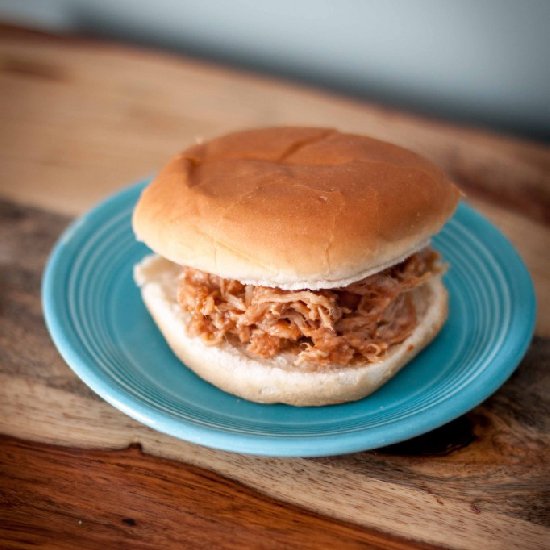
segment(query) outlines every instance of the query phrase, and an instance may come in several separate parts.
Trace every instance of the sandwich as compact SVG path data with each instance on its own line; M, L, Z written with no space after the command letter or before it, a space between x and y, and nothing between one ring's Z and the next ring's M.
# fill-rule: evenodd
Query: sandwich
M174 354L200 377L230 394L258 403L284 403L297 406L319 406L358 400L377 390L435 338L448 316L448 295L441 278L447 266L429 242L454 212L461 193L439 168L410 150L372 138L325 128L301 127L273 127L236 132L190 147L173 158L143 191L133 213L133 231L154 253L134 267L134 277L146 306Z

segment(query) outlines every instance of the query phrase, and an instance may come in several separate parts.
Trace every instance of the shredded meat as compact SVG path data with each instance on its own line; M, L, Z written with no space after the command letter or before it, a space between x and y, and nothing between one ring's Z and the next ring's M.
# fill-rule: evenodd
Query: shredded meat
M207 342L217 344L225 340L242 343L251 355L268 358L282 352L290 352L296 355L295 363L309 369L320 368L327 365L350 365L380 360L391 346L403 342L413 331L417 321L416 311L410 291L422 285L442 270L439 254L432 249L428 248L410 256L402 262L376 274L342 288L316 291L287 291L275 288L247 285L187 267L182 270L178 295L178 300L183 310L191 314L189 328L191 335L199 335Z

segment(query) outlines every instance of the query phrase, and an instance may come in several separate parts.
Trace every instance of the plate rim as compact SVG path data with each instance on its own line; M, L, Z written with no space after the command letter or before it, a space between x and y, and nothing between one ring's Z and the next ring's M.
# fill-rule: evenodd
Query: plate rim
M55 300L56 272L63 268L64 252L67 244L78 235L81 229L102 215L104 208L116 208L119 203L126 204L128 199L145 187L148 179L124 188L100 201L85 213L71 222L57 240L48 258L42 277L41 294L43 311L47 328L56 347L66 363L89 388L111 405L137 421L155 430L185 441L225 451L272 457L318 457L352 453L382 447L409 439L438 428L474 408L491 395L510 377L526 353L534 334L537 304L532 279L520 255L505 235L485 217L463 201L458 207L464 209L500 241L514 265L517 277L521 279L521 291L525 304L526 315L515 337L515 343L509 355L497 354L490 366L464 388L441 403L403 419L377 427L339 434L303 436L276 436L235 433L219 428L198 425L183 419L176 418L141 401L138 397L117 385L107 373L99 372L74 347L67 336L59 314L60 304Z

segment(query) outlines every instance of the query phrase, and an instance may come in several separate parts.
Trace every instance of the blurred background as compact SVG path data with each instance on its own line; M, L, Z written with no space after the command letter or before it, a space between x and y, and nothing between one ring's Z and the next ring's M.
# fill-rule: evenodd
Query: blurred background
M111 38L164 49L300 81L393 107L546 141L550 139L550 2L546 0L334 0L221 1L206 0L0 0L0 18L5 22L48 30Z

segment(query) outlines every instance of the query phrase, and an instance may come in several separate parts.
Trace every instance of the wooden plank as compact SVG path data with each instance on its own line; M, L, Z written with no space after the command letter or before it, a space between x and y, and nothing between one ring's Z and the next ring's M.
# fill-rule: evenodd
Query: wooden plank
M24 548L48 545L57 549L125 548L150 549L174 547L197 548L281 548L314 549L335 547L344 549L365 548L384 550L427 549L434 546L401 540L323 517L292 505L283 504L229 479L204 469L148 456L135 445L123 451L98 451L88 452L21 441L0 436L0 468L2 499L0 510L0 539L3 548ZM57 482L59 490L52 494L51 487L52 479Z
M64 216L0 201L0 257L3 261L0 318L0 433L30 440L95 449L122 449L139 442L144 452L208 469L271 497L331 518L413 540L459 548L543 548L550 535L548 504L550 481L547 460L550 442L550 340L537 337L527 356L513 377L501 390L474 411L452 423L421 438L378 451L323 459L268 459L221 452L182 442L145 428L99 399L72 374L53 347L42 321L39 296L41 270L54 239L69 220ZM114 460L126 460L124 453Z
M0 192L23 202L43 205L53 210L74 213L81 212L106 193L155 171L173 154L199 137L209 137L241 127L286 124L326 125L368 134L412 148L434 160L466 189L482 193L498 203L548 223L550 214L550 147L435 122L273 80L176 57L88 41L63 39L4 28L0 35L0 93L5 101L0 103L0 114L3 124L0 156L5 172Z

